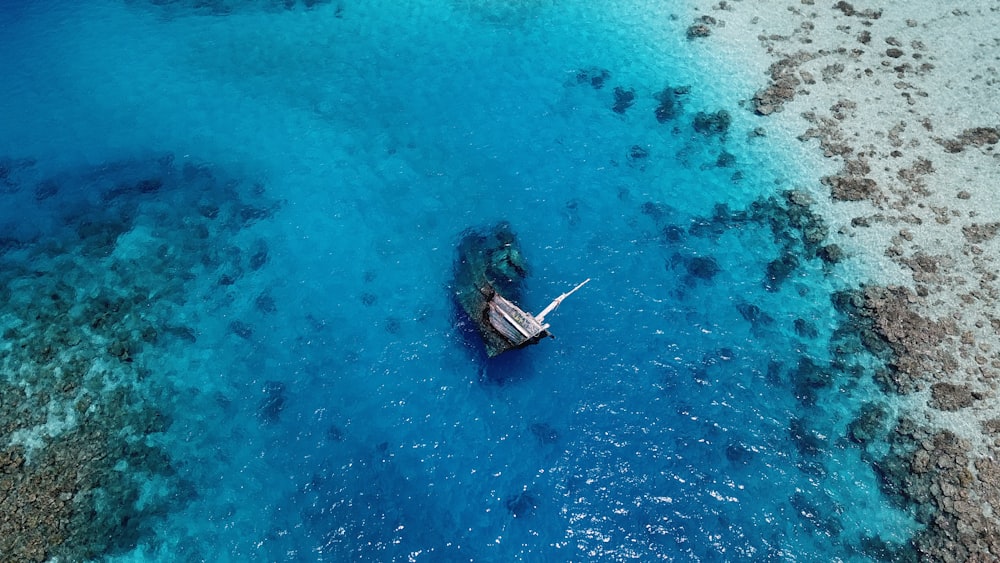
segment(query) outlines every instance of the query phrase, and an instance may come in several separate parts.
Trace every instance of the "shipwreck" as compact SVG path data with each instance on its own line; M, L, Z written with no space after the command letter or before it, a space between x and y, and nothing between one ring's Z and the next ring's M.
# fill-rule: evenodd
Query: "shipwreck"
M459 244L454 283L456 297L463 310L474 324L484 343L489 357L494 357L507 351L532 345L551 335L545 318L561 304L563 300L589 282L589 278L555 299L537 315L526 312L514 303L519 297L522 283L528 274L528 267L509 224L501 222L487 233L467 230Z

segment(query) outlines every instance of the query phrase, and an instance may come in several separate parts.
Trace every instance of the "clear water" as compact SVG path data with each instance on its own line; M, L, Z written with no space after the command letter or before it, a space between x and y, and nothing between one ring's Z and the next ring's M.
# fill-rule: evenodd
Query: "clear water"
M303 3L118 2L14 2L3 5L0 65L6 92L0 99L0 149L9 170L1 224L5 238L29 242L3 256L6 271L45 270L32 284L70 283L81 297L102 288L150 296L138 314L161 330L135 357L149 371L137 391L171 420L166 428L139 438L168 453L172 477L148 481L134 506L147 532L107 557L114 560L215 561L582 561L586 560L771 561L866 560L864 537L905 544L915 524L879 494L876 477L844 430L873 391L865 357L851 359L861 376L831 367L830 339L842 319L830 303L830 293L852 282L847 272L805 257L780 288L765 288L766 268L796 236L754 221L708 220L721 202L734 212L807 181L782 140L748 136L759 123L738 107L740 77L734 68L707 74L671 3L440 0ZM593 280L548 318L558 339L488 361L452 300L451 269L461 232L509 220L532 267L522 307L534 312L587 276ZM81 224L110 216L129 219L100 252L74 254ZM703 135L691 126L697 112L721 109L734 117L727 135ZM675 120L658 122L656 95L666 87L691 87ZM831 386L803 391L794 374L805 357L832 375ZM634 105L616 113L615 87L635 90ZM163 183L158 189L113 191L151 177ZM717 273L697 273L697 258L713 258ZM748 322L746 304L759 306L762 321ZM602 88L594 88L595 68L609 71ZM736 162L719 167L723 150Z

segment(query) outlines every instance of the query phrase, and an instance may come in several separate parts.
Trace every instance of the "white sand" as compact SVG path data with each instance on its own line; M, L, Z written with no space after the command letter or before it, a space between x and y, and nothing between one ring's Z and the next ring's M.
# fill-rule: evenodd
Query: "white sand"
M1000 144L965 144L960 152L950 152L941 141L954 140L971 128L1000 128L1000 3L984 0L955 3L931 0L855 3L851 6L831 0L728 0L678 13L681 23L705 22L711 34L695 39L708 55L754 84L744 94L748 113L755 107L750 98L770 83L769 66L790 55L797 60L789 72L799 82L781 111L757 118L769 136L802 137L802 158L817 170L816 181L809 185L839 244L848 250L874 285L902 285L912 290L911 310L945 328L947 334L936 350L920 350L930 357L913 376L916 390L899 398L904 413L933 432L946 428L970 443L970 489L998 491L1000 483L980 483L976 460L997 460L1000 437L986 434L982 422L1000 418L1000 310L997 306L1000 289L997 279L1000 238L987 230L979 237L970 230L1000 222ZM819 178L844 168L845 161L862 157L871 168L864 176L877 182L879 194L864 201L836 202ZM942 381L957 384L974 397L969 406L946 412L931 405L931 385ZM1000 527L1000 516L984 502L984 514ZM851 224L855 218L867 219L868 227ZM838 157L838 145L849 149Z
M802 51L819 55L797 67L799 76L811 74L816 83L800 83L794 98L781 111L759 119L770 135L800 135L816 125L802 115L809 112L833 122L832 132L857 153L863 152L882 194L874 201L830 203L829 189L818 182L810 186L838 239L866 268L873 284L924 285L930 294L914 303L918 312L931 319L955 319L960 331L952 343L962 372L949 375L974 383L976 388L995 396L1000 357L997 331L989 321L1000 316L996 304L1000 289L994 276L996 259L1000 256L1000 236L974 245L963 233L963 227L1000 222L1000 145L967 146L962 152L950 153L935 139L955 139L967 128L1000 126L1000 5L959 12L934 2L900 3L882 9L879 19L849 16L825 3L758 0L734 2L702 12L719 20L704 43L732 63L760 76L759 88L766 86L768 65L784 56ZM993 397L958 413L963 419L1000 416L1000 403ZM925 253L938 263L937 275L917 275L902 261ZM933 171L907 183L899 175L921 159L929 161ZM885 55L892 37L904 54L896 59ZM804 140L804 151L823 152L817 139ZM855 104L836 116L832 107L843 99ZM869 227L852 227L853 217L869 218ZM872 34L867 46L856 39L863 30ZM976 337L974 345L961 337L966 330ZM954 417L931 413L935 420L952 421ZM964 437L980 443L978 429ZM909 65L913 71L896 72L899 65ZM934 65L931 70L918 70L922 64ZM843 159L833 155L837 169ZM923 394L912 401L917 409ZM899 256L888 256L891 246ZM935 373L927 381L941 379Z

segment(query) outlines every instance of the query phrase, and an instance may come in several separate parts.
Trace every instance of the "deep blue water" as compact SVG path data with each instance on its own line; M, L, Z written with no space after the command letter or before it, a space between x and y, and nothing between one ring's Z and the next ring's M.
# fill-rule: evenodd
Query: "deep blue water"
M4 4L0 40L0 154L5 158L2 221L5 270L41 271L30 284L67 282L82 296L103 290L150 297L136 312L161 333L134 355L150 374L135 385L171 424L139 439L167 451L174 475L146 483L135 512L149 524L136 546L109 555L120 561L581 561L585 560L770 561L866 560L865 537L903 544L915 528L911 517L890 505L845 429L874 390L865 356L834 364L830 341L842 321L829 295L855 281L848 270L809 257L798 234L779 221L782 206L753 205L810 181L783 140L749 135L760 124L742 108L739 70L713 66L684 37L688 12L682 3L443 0L294 3L97 1ZM454 303L451 276L456 244L466 229L485 229L508 220L531 266L521 305L532 312L588 276L593 280L549 317L557 338L489 361ZM725 109L733 119L726 132L697 131L694 117ZM785 279L768 281L768 264L790 253L799 257ZM676 113L656 117L667 88ZM143 510L165 498L167 510Z

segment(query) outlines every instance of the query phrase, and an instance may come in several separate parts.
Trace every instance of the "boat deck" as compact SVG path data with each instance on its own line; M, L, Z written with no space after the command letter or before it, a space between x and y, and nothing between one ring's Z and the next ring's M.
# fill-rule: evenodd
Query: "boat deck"
M545 336L548 325L543 325L533 316L524 311L498 293L495 293L488 303L488 315L490 325L514 347L522 346L532 340L541 338Z

